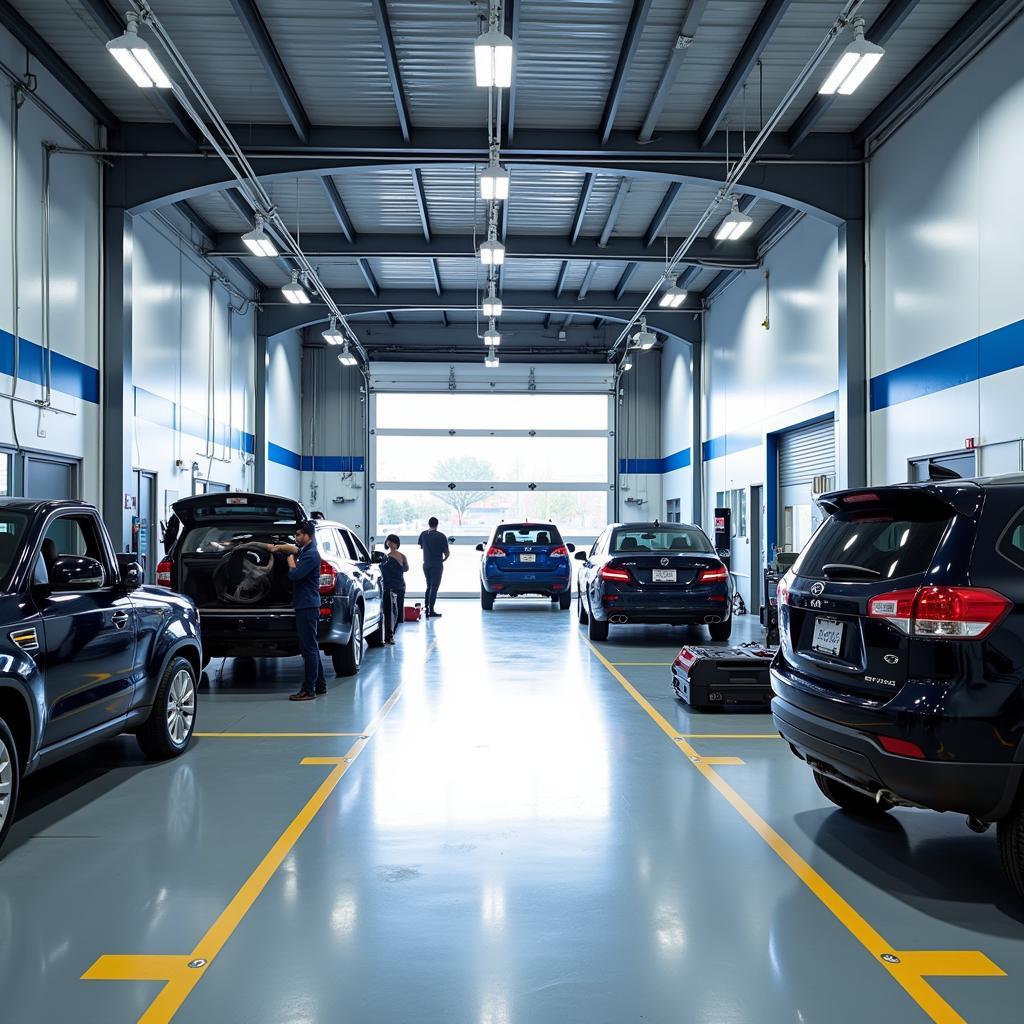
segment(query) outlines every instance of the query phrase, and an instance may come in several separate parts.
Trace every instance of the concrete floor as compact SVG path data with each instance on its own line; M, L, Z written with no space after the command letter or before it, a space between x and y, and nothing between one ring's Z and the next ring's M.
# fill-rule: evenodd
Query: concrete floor
M370 651L357 681L332 680L331 694L311 705L283 700L296 686L299 662L215 662L199 706L199 736L185 758L152 767L141 760L132 739L120 739L29 779L0 870L0 1021L9 1022L300 1024L439 1022L446 1024L625 1024L757 1024L1019 1020L1024 987L1024 916L1001 879L993 835L975 836L958 819L904 810L871 827L831 809L761 715L690 713L671 696L668 665L683 639L704 640L703 632L623 626L593 652L571 616L540 602L509 602L485 616L475 603L448 601L441 620L404 626L396 648ZM735 633L740 640L757 635L748 618ZM917 951L966 951L953 958Z

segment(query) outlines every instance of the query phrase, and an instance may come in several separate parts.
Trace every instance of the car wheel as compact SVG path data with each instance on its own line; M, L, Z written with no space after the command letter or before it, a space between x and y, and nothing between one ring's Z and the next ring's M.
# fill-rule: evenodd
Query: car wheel
M588 617L588 635L590 640L595 641L603 641L608 638L609 628L609 624L607 620L603 621L598 621L591 611Z
M997 826L997 840L1003 872L1018 897L1024 897L1024 803L1019 799L1006 818L1000 821Z
M582 594L580 592L577 599L578 622L582 625L586 625L589 621L589 617L583 602Z
M566 592L558 596L559 610L570 610L572 602L570 592Z
M201 666L201 670L205 671L212 659L210 655L204 653L202 657Z
M347 677L357 674L361 665L363 641L362 622L362 613L360 607L353 609L351 635L349 641L332 656L332 663L336 675L340 677Z
M1 847L13 823L20 787L20 764L17 749L11 732L6 722L0 717L0 845Z
M493 610L496 595L485 590L481 589L480 596L481 606L484 610L489 611Z
M724 621L716 623L710 623L708 627L711 639L714 641L729 641L732 630L732 616Z
M137 734L137 740L145 755L150 759L161 760L181 755L188 746L194 730L197 708L195 671L190 662L182 657L175 657L168 665L159 684L151 713Z
M814 779L819 789L825 797L842 809L856 816L869 817L877 817L890 811L893 805L887 800L877 801L872 797L835 780L817 771L813 771Z

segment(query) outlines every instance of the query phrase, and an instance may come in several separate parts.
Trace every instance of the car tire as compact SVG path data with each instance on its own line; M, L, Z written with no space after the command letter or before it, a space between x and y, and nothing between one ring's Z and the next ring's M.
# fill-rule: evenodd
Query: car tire
M577 599L578 622L582 625L588 624L589 618L587 611L584 606L582 594L578 594Z
M332 664L337 677L349 677L358 674L362 660L362 646L363 642L362 621L362 610L357 606L352 613L352 627L349 641L332 654Z
M1019 798L1007 817L997 823L997 841L1003 872L1018 897L1024 898L1024 803Z
M146 757L152 760L165 760L182 754L188 747L194 730L197 713L197 682L193 665L185 657L174 657L165 670L158 686L150 715L136 734L139 745Z
M558 596L558 601L559 609L563 611L570 610L572 603L572 596L569 591Z
M713 641L727 641L730 639L732 630L732 616L724 621L716 623L710 623L708 626L710 636Z
M205 671L213 658L209 655L204 653L202 657L201 666L201 670Z
M16 811L20 787L20 758L11 732L6 722L0 717L0 847L1 847L12 825Z
M480 596L482 610L489 611L493 610L496 595L485 590L481 589Z
M591 641L602 641L607 640L609 631L609 624L607 620L603 621L597 620L591 611L588 617L588 636Z
M817 771L813 771L814 779L821 793L834 804L851 814L862 817L878 817L890 811L893 805L888 800L877 801L868 795L841 783Z

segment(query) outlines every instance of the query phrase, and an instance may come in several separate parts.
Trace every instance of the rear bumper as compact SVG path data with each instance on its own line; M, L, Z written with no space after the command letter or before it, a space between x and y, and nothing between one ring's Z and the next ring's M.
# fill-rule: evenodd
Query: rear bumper
M481 586L485 592L505 595L530 594L559 595L571 591L571 577L568 572L560 573L549 572L539 573L500 573L490 572L481 577Z
M898 756L884 752L868 734L808 712L776 695L771 705L775 725L796 754L816 769L840 781L873 793L881 789L888 789L906 802L939 811L950 811L995 822L1006 815L1018 791L1024 766L1017 763L981 763L943 762ZM773 684L781 682L773 668Z
M288 657L300 654L296 631L294 612L288 608L277 611L239 614L214 612L199 613L204 655L210 657ZM323 617L318 626L318 643L323 648L344 645L348 639L348 630L342 628L336 612L330 617Z
M620 592L616 594L605 593L599 609L595 608L598 620L615 620L641 624L701 624L728 620L731 615L731 606L728 600L711 601L704 595L685 598L678 595L650 594L628 594Z

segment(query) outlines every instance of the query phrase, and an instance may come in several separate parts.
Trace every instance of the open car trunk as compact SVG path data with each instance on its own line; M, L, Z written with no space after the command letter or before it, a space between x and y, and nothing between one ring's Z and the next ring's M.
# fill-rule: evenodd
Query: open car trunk
M229 608L233 609L258 608L287 608L291 606L292 586L288 576L287 559L282 555L268 555L270 562L265 567L259 566L245 556L251 553L249 549L241 548L229 553L200 553L184 555L181 560L179 583L181 593L192 599L199 608Z

